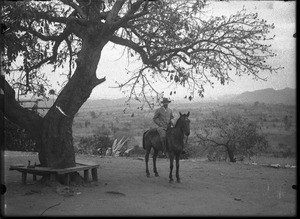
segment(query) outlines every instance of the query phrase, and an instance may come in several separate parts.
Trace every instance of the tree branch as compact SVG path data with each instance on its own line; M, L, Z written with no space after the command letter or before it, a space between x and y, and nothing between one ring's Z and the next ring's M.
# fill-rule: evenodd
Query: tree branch
M20 106L20 105L15 99L15 92L5 79L4 76L0 76L0 87L4 92L4 94L0 93L0 101L1 105L4 104L4 106L0 106L0 110L3 114L5 118L9 119L12 122L25 129L29 131L32 136L33 137L38 138L41 134L41 130L43 119L43 118L34 112L30 110L24 108Z
M145 0L138 0L138 1L131 5L131 9L120 19L113 24L114 27L118 27L127 22L130 20L138 18L148 13L147 10L148 1L147 0L145 4L145 8L144 6L143 11L137 14L134 13L137 12L142 4L146 1Z
M98 79L97 77L94 81L94 85L96 86L99 85L104 82L106 81L106 77L105 77Z
M146 53L141 46L140 46L132 41L119 37L114 35L109 38L110 41L116 44L128 47L132 49L138 53L139 53L141 57L144 64L152 65L155 63L149 59Z
M86 15L80 7L80 6L73 2L73 0L61 0L63 3L68 5L72 7L82 18L86 20L87 18L87 16Z
M125 0L119 0L117 1L116 1L113 7L109 13L107 17L106 22L108 25L112 25L114 23L118 16L118 14L125 2Z
M36 69L40 67L47 62L49 62L49 64L51 64L55 62L57 57L57 51L59 46L63 40L67 40L67 38L71 32L70 28L66 28L60 35L56 37L55 45L54 46L52 51L52 56L46 58L40 61L36 64L28 68L28 72L33 71L31 70Z

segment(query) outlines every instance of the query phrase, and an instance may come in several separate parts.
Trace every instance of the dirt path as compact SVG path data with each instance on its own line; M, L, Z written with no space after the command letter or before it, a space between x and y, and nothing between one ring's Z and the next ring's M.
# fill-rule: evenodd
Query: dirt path
M5 153L5 183L7 187L7 191L4 197L4 208L7 216L40 216L57 216L61 215L72 216L86 215L91 216L110 216L114 215L125 216L169 215L226 216L267 216L292 216L296 214L296 190L292 189L292 185L296 184L296 169L281 169L237 163L233 164L192 160L181 161L180 171L182 183L169 184L168 179L169 164L167 159L158 159L158 170L161 177L154 177L153 173L149 179L145 175L145 165L143 160L136 158L103 158L78 155L77 160L83 160L95 162L100 164L98 171L99 181L97 185L93 183L87 186L71 187L72 195L68 196L58 192L65 187L47 187L37 184L21 185L21 174L16 171L8 171L9 165L18 163L27 164L27 160L37 161L37 154L15 152ZM152 168L152 159L150 164ZM28 181L31 182L31 176Z

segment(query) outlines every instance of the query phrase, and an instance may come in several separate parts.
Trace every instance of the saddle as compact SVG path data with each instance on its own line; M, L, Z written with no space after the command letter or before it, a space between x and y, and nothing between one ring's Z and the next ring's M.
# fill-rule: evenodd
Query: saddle
M161 138L165 138L166 136L166 131L171 128L173 128L173 125L170 123L167 128L157 127L151 128L147 131L146 132L152 131L153 132L157 131L159 134Z

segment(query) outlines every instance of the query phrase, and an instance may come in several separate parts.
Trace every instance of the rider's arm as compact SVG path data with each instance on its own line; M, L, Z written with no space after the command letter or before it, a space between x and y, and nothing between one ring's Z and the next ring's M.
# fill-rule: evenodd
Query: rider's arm
M174 117L172 112L171 110L170 119L170 123L174 126L175 125L174 122Z
M159 111L158 108L155 112L153 119L154 123L158 125L158 126L162 126L161 122L160 121L159 115Z

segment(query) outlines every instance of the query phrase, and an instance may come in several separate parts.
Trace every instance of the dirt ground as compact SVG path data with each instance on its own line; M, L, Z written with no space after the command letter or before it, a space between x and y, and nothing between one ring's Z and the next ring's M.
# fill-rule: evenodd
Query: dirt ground
M145 172L145 164L143 158L107 157L102 158L82 155L77 155L77 162L86 161L100 164L98 171L99 183L89 183L84 186L43 186L39 183L33 183L31 175L29 175L27 185L21 185L21 174L17 171L9 171L9 166L13 164L22 164L27 165L28 160L38 163L37 153L5 152L4 161L4 180L7 190L1 201L5 216L116 216L296 216L296 191L291 186L296 184L296 168L275 168L239 163L210 162L198 159L182 160L180 164L180 173L182 182L170 184L168 180L169 166L169 160L159 158L157 164L160 177L155 177L153 173L147 178ZM152 170L152 158L149 164Z

